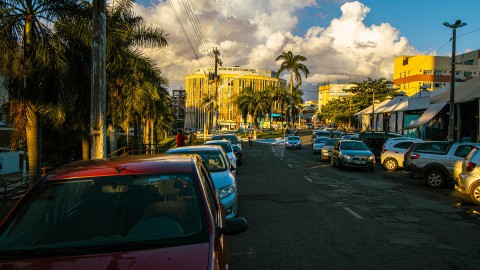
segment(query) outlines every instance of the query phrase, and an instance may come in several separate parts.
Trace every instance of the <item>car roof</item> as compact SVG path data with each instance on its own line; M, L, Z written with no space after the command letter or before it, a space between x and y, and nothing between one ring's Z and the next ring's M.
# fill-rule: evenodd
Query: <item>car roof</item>
M228 140L223 139L221 140L215 140L207 141L203 144L206 145L213 145L222 144L231 145L230 141Z
M187 173L193 171L194 164L199 161L196 155L127 155L129 156L100 159L78 161L67 164L56 169L49 173L45 178L48 180L55 180L77 178L97 177L102 176L125 175L145 174L156 173Z
M203 152L215 152L222 151L222 150L221 146L215 145L197 145L193 146L188 146L173 148L166 151L165 153L171 154L172 153L191 153L193 154L200 151Z

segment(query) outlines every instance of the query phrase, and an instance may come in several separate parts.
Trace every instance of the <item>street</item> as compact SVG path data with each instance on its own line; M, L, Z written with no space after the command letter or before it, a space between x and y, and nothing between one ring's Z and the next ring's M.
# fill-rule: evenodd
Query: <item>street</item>
M313 155L310 147L311 131L304 131L299 134L302 138L303 147L299 150L285 150L283 145L275 145L255 143L251 146L243 142L244 164L238 169L239 216L245 217L250 225L245 233L231 237L230 269L442 269L480 269L480 207L468 201L451 186L440 189L430 189L419 179L413 179L403 171L387 172L378 162L374 172L356 169L341 170L331 167L328 162L320 162L320 155Z

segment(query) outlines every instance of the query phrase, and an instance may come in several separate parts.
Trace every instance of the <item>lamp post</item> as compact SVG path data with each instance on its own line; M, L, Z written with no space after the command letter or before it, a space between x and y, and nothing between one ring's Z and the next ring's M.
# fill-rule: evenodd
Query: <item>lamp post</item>
M204 122L204 132L203 130L204 137L204 141L206 141L207 134L208 132L208 128L206 122L205 115L206 117L206 108L215 100L213 100L209 101L206 105L205 103L203 110L204 116L203 114Z
M450 24L446 22L443 23L444 26L451 28L453 32L452 35L452 45L451 78L450 92L449 107L449 112L450 118L449 122L448 139L450 141L454 141L455 112L454 107L455 98L454 100L455 82L455 61L456 33L456 28L462 27L466 25L466 23L462 23L461 20L457 20L454 24Z

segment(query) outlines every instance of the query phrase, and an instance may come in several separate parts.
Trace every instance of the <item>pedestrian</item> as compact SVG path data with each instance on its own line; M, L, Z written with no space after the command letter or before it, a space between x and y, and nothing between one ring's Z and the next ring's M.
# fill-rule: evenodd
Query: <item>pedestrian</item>
M197 140L196 132L191 132L190 139L190 145L196 145L196 138Z
M180 147L185 146L185 139L186 141L185 135L181 132L183 131L179 130L177 132L176 139L176 143L177 147Z

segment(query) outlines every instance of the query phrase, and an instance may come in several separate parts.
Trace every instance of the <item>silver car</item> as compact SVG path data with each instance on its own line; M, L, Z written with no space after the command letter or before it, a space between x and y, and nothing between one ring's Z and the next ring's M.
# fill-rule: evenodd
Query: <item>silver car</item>
M315 154L317 153L321 153L321 151L323 147L324 146L326 141L330 139L329 137L316 137L313 143L313 153Z
M300 149L302 147L300 137L298 136L290 136L286 139L285 144L286 149L292 148L296 148Z
M462 164L462 171L459 176L459 180L456 186L457 190L463 193L468 194L473 202L480 205L480 152L478 148L474 148L464 160Z
M374 154L370 151L368 147L365 143L361 141L351 140L342 140L335 143L331 155L331 162L332 166L336 166L340 169L344 167L354 167L367 168L373 171L375 164L375 158Z
M218 145L222 147L222 148L225 152L231 164L233 164L236 168L237 166L237 159L233 150L233 148L229 140L223 139L221 140L215 140L204 142L204 145Z
M393 140L388 144L384 144L384 148L382 150L380 158L381 163L387 171L394 171L399 168L403 168L404 155L408 149L413 143L417 142L421 142L424 140L413 138L403 138L399 140Z
M216 145L195 145L197 146L179 147L170 149L165 152L167 154L178 153L187 154L199 154L205 163L211 175L215 188L226 211L227 219L233 218L237 215L238 207L238 193L236 179L231 170L235 170L235 168L229 166L229 161L221 147Z
M331 138L327 140L321 150L321 161L329 161L330 159L330 157L333 147L337 141L342 140L339 138Z

